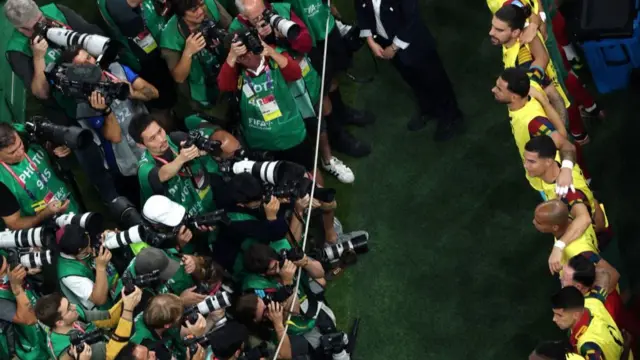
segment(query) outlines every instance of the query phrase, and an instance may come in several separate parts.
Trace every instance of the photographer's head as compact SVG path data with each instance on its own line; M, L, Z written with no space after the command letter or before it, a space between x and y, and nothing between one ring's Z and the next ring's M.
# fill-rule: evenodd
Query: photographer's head
M121 350L115 358L115 360L155 360L157 359L155 351L152 350L154 345L151 340L144 340L141 344L129 343L123 348Z
M564 232L568 226L569 222L569 211L567 205L558 199L547 201L538 205L535 210L533 223L537 230L543 233L556 234Z
M256 243L251 246L244 254L244 264L245 268L248 272L258 274L270 276L277 276L280 272L279 255L269 246L264 244Z
M25 157L25 148L22 140L15 129L9 123L0 123L0 161L10 164L14 164L22 161Z
M493 45L509 45L518 39L524 29L526 20L531 14L531 8L522 4L518 0L514 1L508 2L497 11L493 17L491 29L489 34Z
M149 247L142 250L135 258L135 271L137 275L142 275L151 273L156 270L160 272L159 276L162 281L169 281L176 273L180 267L180 263L169 258L163 250L153 247Z
M270 25L264 21L263 13L266 8L263 0L236 0L235 2L239 12L256 28L267 26L265 27L269 27L269 32L271 31Z
M38 320L45 325L52 329L63 329L71 326L78 318L78 313L74 304L70 303L67 298L56 292L45 296L37 300L35 307L35 313Z
M64 227L63 233L58 244L58 248L63 254L74 258L78 260L83 260L93 255L93 249L91 245L91 238L84 228L74 224L71 224Z
M24 35L30 38L33 34L35 25L44 18L44 16L36 3L32 0L8 0L4 6L4 12L6 17L17 30Z
M183 19L187 25L191 25L193 26L198 25L204 21L206 14L206 9L205 4L203 0L174 0L171 4L172 9L173 9L177 16Z
M71 46L63 51L61 58L61 63L71 63L75 65L96 65L96 58L90 55L86 50L79 46Z
M263 188L259 181L255 177L248 173L244 173L234 176L228 183L229 199L235 203L239 207L247 209L254 209L252 210L260 209L263 197Z
M570 286L574 286L583 293L587 293L595 283L596 275L596 268L593 262L582 254L579 254L570 259L567 264L564 265L561 277L561 282L563 287Z
M244 324L261 323L267 319L265 315L267 310L267 307L263 300L255 294L251 293L242 295L238 298L234 306L234 315L237 320Z
M182 301L177 295L171 294L160 294L151 299L143 314L144 323L151 329L162 332L173 327L178 327L180 326L184 308Z
M510 104L527 98L530 90L530 80L525 70L520 68L509 68L504 70L500 77L496 80L496 86L492 89L495 99L499 102L505 104Z
M226 360L238 359L240 357L245 346L245 342L249 335L247 327L235 321L230 321L224 325L221 329L214 331L209 337L209 341L211 344L211 348L217 359Z
M163 155L169 148L169 144L166 132L156 120L149 114L139 114L141 115L134 116L129 125L129 134L138 145L139 147L148 149L151 154L156 155Z
M555 158L557 151L556 145L550 136L535 136L525 144L524 159L524 166L529 176L534 177L541 177L555 162Z

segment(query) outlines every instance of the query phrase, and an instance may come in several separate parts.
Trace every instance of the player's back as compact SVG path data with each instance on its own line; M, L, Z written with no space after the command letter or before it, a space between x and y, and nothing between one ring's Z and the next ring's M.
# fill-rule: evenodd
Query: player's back
M605 307L604 303L607 292L595 287L585 298L585 308L590 312L590 318L587 324L583 325L576 336L577 342L577 348L580 354L586 356L597 353L599 351L604 355L604 359L620 359L623 351L624 341L622 334L615 322ZM630 355L630 359L634 358Z

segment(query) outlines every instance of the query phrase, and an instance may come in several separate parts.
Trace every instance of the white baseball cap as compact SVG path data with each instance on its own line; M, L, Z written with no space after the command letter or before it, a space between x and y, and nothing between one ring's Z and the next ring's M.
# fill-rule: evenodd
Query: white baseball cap
M143 209L143 216L152 223L161 224L172 227L178 226L184 217L186 210L183 206L162 195L153 195L145 202Z

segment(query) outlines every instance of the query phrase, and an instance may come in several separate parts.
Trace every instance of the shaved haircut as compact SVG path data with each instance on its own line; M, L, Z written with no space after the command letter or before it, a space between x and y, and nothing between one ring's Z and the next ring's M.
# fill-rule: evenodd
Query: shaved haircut
M555 200L550 200L538 205L535 210L536 218L543 219L546 224L553 225L562 225L566 224L569 220L569 211L567 205L558 199L553 199Z

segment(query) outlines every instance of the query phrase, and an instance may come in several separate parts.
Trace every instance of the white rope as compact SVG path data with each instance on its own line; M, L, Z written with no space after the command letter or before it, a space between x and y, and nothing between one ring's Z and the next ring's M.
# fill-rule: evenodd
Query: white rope
M306 246L312 210L313 208L313 202L316 185L316 179L318 167L319 145L323 112L323 105L325 86L325 77L328 43L328 34L331 15L327 19L325 29L325 37L323 55L323 60L321 76L321 86L320 93L321 93L318 111L318 122L315 147L313 174L309 205L305 222L305 229L303 235L302 249L304 250ZM293 310L296 302L298 301L297 296L300 283L302 268L298 268L296 285L294 291L296 298L291 304L285 325L284 333L286 337L291 317L291 313ZM283 344L284 336L279 342L279 343L273 358L273 360L277 359L281 348ZM328 0L327 5L330 9L331 5L331 0Z

